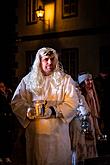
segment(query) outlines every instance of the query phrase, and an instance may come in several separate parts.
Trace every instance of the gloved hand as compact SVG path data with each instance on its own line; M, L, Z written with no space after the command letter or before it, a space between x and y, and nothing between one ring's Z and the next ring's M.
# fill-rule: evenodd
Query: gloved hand
M29 107L27 110L27 117L30 119L35 119L36 117L36 111L34 107Z
M87 115L87 112L84 106L83 105L79 105L77 109L77 110L79 116L83 116Z
M41 117L45 118L50 118L52 114L52 110L49 108L48 107L45 111L44 116Z

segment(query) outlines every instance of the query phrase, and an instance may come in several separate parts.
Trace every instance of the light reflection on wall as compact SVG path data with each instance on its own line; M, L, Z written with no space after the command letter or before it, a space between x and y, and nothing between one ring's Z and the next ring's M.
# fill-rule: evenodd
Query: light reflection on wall
M52 30L54 27L54 23L55 9L55 4L53 3L48 3L50 4L45 4L45 19L44 17L45 21L45 25L43 26L45 26L45 30Z

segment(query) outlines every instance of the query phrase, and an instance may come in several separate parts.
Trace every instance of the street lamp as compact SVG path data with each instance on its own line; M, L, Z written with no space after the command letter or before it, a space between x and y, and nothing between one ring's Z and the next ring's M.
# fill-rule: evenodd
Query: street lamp
M39 21L43 21L45 25L48 25L48 29L50 32L50 20L48 19L49 20L44 19L45 10L41 7L43 6L38 6L40 7L36 10L35 11L37 19L37 23Z
M43 8L41 7L43 6L38 6L40 7L36 10L35 11L36 15L38 20L42 20L43 22L44 18L44 12L45 12Z

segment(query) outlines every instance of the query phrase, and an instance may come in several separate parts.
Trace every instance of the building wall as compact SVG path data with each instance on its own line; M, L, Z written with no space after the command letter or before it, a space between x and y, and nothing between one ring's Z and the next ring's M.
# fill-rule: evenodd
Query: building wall
M45 30L44 28L45 26L44 22L40 21L34 24L28 25L26 23L26 5L25 1L19 0L18 3L18 10L17 8L18 20L17 28L18 38L16 44L18 47L18 51L16 55L16 60L18 63L18 67L16 70L16 75L18 78L18 82L22 77L22 76L26 74L26 52L29 51L36 50L36 51L43 46L49 46L55 48L60 54L62 49L67 48L78 48L79 50L79 64L78 68L79 72L82 71L88 71L92 73L93 74L97 74L99 71L100 59L99 61L100 56L99 54L101 46L110 46L110 38L109 21L107 24L106 17L109 18L108 12L104 14L104 18L102 18L102 22L101 23L102 9L102 5L103 7L102 1L90 0L80 0L78 4L78 16L74 17L66 18L62 19L62 1L56 0L56 3L54 6L54 21L53 19L54 26L50 24L50 29ZM110 4L109 0L106 3L105 7L108 8L106 7ZM55 3L54 0L50 2Z

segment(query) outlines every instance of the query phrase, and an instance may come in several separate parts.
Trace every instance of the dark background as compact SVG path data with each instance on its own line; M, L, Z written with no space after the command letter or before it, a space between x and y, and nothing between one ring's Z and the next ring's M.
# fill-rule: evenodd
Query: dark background
M0 46L1 50L0 57L0 79L4 80L4 81L10 85L11 85L12 82L11 81L13 73L13 69L14 65L13 60L14 62L16 47L16 25L17 21L16 12L17 4L17 0L10 0L12 1L7 1L1 2L0 20L0 28L1 32L0 39L1 39Z

